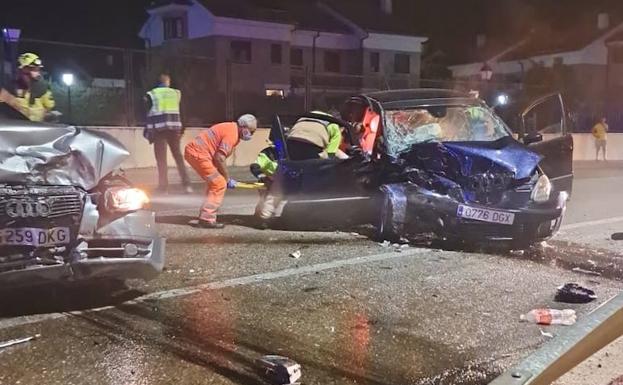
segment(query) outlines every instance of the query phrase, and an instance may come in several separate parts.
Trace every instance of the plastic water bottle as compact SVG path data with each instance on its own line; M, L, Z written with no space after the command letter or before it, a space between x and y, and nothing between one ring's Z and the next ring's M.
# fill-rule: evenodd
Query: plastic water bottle
M519 317L521 321L545 325L572 325L576 322L577 318L575 310L568 309L564 310L548 309L535 309Z

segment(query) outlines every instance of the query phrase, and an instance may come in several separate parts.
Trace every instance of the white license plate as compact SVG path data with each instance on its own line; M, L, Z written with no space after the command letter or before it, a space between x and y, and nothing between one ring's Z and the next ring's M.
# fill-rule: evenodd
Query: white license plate
M11 246L36 246L34 247L46 246L61 245L70 243L70 231L68 227L57 227L48 229L32 228L10 228L0 229L0 245Z
M493 210L481 208L472 207L464 205L458 205L457 216L463 218L486 222L502 224L508 225L512 225L514 221L515 214L509 212Z

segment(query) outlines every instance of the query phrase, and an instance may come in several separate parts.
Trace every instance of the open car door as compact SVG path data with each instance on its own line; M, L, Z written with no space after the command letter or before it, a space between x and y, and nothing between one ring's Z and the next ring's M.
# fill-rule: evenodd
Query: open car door
M556 93L544 96L534 101L521 113L519 139L532 150L540 154L543 158L540 164L541 168L549 178L557 191L566 191L571 195L573 178L573 137L568 131L564 101L560 94Z

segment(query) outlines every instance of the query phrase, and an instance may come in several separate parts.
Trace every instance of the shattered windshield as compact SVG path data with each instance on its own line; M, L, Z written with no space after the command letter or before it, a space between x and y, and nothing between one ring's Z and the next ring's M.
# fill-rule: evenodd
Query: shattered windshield
M384 135L388 154L394 156L409 150L413 145L428 142L447 142L494 141L510 135L508 130L504 123L488 109L480 106L459 106L447 107L438 107L422 108L406 110L390 110L385 113L385 131Z

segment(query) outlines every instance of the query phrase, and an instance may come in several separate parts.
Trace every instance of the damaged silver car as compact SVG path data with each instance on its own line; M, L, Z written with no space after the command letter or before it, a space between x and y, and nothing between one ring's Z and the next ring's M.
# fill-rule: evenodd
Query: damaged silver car
M122 280L133 278L152 279L163 269L165 240L157 233L154 213L142 209L149 199L144 192L131 186L128 181L114 173L129 153L117 140L106 134L69 126L32 123L26 120L14 119L18 116L7 105L0 105L0 289L50 283L105 279Z

